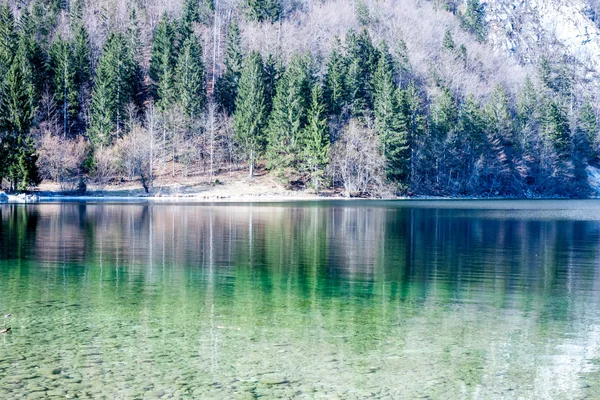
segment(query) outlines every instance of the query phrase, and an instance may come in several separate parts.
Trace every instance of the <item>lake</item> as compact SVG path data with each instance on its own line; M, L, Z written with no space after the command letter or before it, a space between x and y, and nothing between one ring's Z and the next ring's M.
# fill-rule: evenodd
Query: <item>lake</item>
M600 201L333 201L259 204L219 204L75 202L0 205L0 314L12 313L7 322L13 333L0 335L0 398L191 398L242 399L269 398L512 399L600 399Z

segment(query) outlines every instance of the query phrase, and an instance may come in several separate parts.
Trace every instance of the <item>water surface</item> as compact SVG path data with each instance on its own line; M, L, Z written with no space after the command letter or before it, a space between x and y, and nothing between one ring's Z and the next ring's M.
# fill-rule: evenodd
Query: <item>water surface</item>
M0 206L0 314L11 313L12 335L0 335L0 398L241 398L294 398L569 399L600 398L600 201L471 201L349 202L254 204L199 204L74 202Z

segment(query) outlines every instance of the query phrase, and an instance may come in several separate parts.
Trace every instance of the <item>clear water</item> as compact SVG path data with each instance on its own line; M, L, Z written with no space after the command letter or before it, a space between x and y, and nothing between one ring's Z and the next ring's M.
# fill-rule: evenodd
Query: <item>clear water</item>
M529 399L600 399L600 201L469 201L424 202L339 202L267 204L163 204L57 203L33 205L0 205L0 314L11 313L12 334L0 334L0 398L199 398L248 399L258 398Z

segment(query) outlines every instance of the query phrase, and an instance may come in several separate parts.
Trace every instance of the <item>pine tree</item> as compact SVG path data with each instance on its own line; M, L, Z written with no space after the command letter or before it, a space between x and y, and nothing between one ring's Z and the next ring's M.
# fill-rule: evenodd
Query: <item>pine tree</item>
M303 133L301 142L302 146L302 156L301 154L302 165L301 170L306 170L310 177L311 182L316 192L318 193L323 181L328 160L330 144L329 134L323 99L323 90L318 82L313 86L310 107L308 111L307 123Z
M431 112L432 126L432 130L439 138L443 138L456 127L459 114L456 102L449 89L443 88L441 93L435 100L432 106Z
M270 115L272 108L278 82L280 78L280 74L282 67L277 65L276 58L270 54L265 61L264 69L265 85L265 96L266 114Z
M19 27L20 31L18 36L18 40L23 42L23 45L26 49L27 57L32 66L34 83L37 93L41 93L44 87L48 82L47 59L46 54L36 39L36 29L33 18L31 16L28 10L25 10L19 20Z
M61 115L63 126L63 135L66 137L71 120L77 114L78 106L78 94L76 80L77 74L75 62L73 55L72 48L69 42L60 37L52 45L50 51L50 69L52 73L52 84L57 105L61 110Z
M324 97L328 114L336 116L341 114L345 105L347 97L345 82L345 78L348 72L348 69L345 60L341 51L341 43L338 38L336 38L327 62L327 71L324 80Z
M205 68L202 59L202 50L201 45L196 36L192 34L184 43L179 55L176 68L175 90L178 101L182 108L191 119L197 118L205 106L206 102Z
M9 69L16 50L18 39L13 15L8 5L0 5L0 78L5 77Z
M375 132L379 135L383 148L383 152L387 160L386 173L389 180L396 182L404 182L408 176L408 170L410 163L410 151L408 140L408 134L398 102L398 97L394 83L393 62L387 48L383 44L374 79L375 92L374 99Z
M239 94L236 100L234 118L234 127L236 135L236 140L245 154L249 165L249 177L253 178L254 167L263 150L265 140L263 131L266 120L265 105L264 68L261 56L256 52L252 52L245 59L239 84Z
M97 147L110 144L112 140L112 135L120 136L126 119L125 108L132 100L134 96L134 86L135 72L137 67L123 35L118 33L111 33L106 42L101 56L98 62L90 112L90 122L88 134L93 145Z
M90 48L89 37L87 31L83 25L80 25L76 28L73 40L73 61L75 68L76 74L75 78L77 86L80 87L89 83L91 78L90 67Z
M306 56L295 55L292 59L278 84L269 121L267 155L269 168L284 168L294 165L295 157L299 151L299 139L306 124L307 110L310 103L311 90L313 83L313 77L311 67L311 60Z
M36 93L33 78L33 68L27 56L28 50L25 41L20 41L11 65L3 82L2 111L2 130L8 133L6 138L10 149L6 163L6 177L13 183L13 189L24 190L30 185L39 183L39 176L36 164L35 146L30 134L30 129L33 123L36 109Z
M597 117L594 109L589 101L585 101L579 112L578 123L578 133L580 144L580 151L584 153L583 156L589 161L594 161L598 156L598 152L599 138L598 134L599 130Z
M247 11L247 15L249 19L259 22L267 21L268 22L275 23L280 19L282 11L282 0L246 0Z
M449 50L454 50L456 46L452 33L450 29L446 29L444 36L442 45L444 49Z
M466 9L464 14L461 19L463 27L475 35L475 36L480 42L484 42L487 37L487 26L485 20L485 11L484 7L479 0L466 0Z
M173 88L174 70L176 62L175 33L172 22L165 12L154 32L152 44L152 48L149 72L150 77L154 83L154 93L158 100L158 104L163 109L173 101L174 94L172 88Z
M236 20L234 18L229 26L227 33L227 44L224 64L225 66L225 74L218 79L215 90L216 90L215 96L217 101L228 115L232 115L235 110L236 99L237 95L239 82L241 75L243 54L242 54L240 30Z
M560 160L564 160L567 159L570 153L571 140L569 121L565 111L556 101L550 101L546 106L544 125L544 131L545 137L553 148Z
M348 88L348 99L353 116L362 116L369 112L373 109L373 101L374 85L373 80L378 60L379 52L373 45L370 37L367 31L363 30L358 36L352 31L347 32L346 45L348 49L348 59L347 64L349 65L348 76L346 87Z

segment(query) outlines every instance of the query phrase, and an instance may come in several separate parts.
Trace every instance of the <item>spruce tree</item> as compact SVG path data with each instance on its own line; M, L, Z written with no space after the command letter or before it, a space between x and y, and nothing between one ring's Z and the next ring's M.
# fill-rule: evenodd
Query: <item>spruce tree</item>
M598 121L595 110L587 99L579 111L578 122L579 149L583 154L587 161L594 161L598 156L598 150L599 140L598 131L599 133Z
M81 87L90 83L91 76L90 67L91 52L90 48L89 37L86 29L81 23L76 27L73 42L73 62L75 69L75 80L78 87Z
M561 105L554 101L549 101L546 107L544 122L544 133L546 138L554 150L559 160L564 161L570 156L571 139L569 122L567 114Z
M338 38L336 38L327 62L327 69L324 81L324 97L328 114L336 116L341 114L344 108L347 98L347 94L345 82L345 78L348 72L348 67L341 51L341 44Z
M452 51L454 50L456 46L452 33L450 29L446 29L444 36L442 45L444 49Z
M30 185L39 183L39 176L36 163L37 159L34 142L30 135L30 129L33 123L36 109L36 92L33 77L33 68L27 55L28 49L24 41L20 41L11 65L3 83L2 110L2 128L7 134L6 140L10 147L6 162L6 176L12 183L13 189L24 190Z
M330 141L328 127L323 98L323 90L318 82L313 86L310 106L308 110L307 123L304 129L301 142L302 148L301 160L302 166L300 169L308 172L313 187L318 194L324 178L329 155Z
M186 39L180 52L177 63L175 81L175 91L178 102L189 118L193 119L198 117L205 106L206 102L205 68L202 59L202 50L201 45L196 36L192 35Z
M66 137L71 120L76 116L78 108L78 94L76 81L77 73L75 61L70 43L59 36L50 49L50 69L52 73L52 86L54 90L54 97L61 112L61 116L63 127L63 135Z
M266 22L275 23L280 19L282 11L282 0L246 0L247 11L247 15L249 19L259 22L268 21Z
M235 106L239 82L241 75L243 55L241 45L241 39L239 27L236 20L234 18L228 27L227 36L227 42L224 65L225 65L225 73L217 80L215 91L215 96L217 101L228 115L232 115L235 110Z
M487 26L485 20L485 11L484 7L479 0L466 0L466 9L464 14L461 19L463 27L472 33L480 42L484 42L487 37Z
M270 115L272 108L278 82L280 78L280 74L282 67L277 65L276 58L272 55L270 53L265 61L264 69L265 85L265 96L266 114Z
M459 111L455 100L449 89L443 88L440 95L435 99L431 109L432 129L434 134L439 138L443 138L456 127L458 121Z
M374 104L375 132L379 135L383 148L383 152L387 160L386 173L389 180L396 182L402 182L406 180L410 163L410 151L406 126L399 104L394 82L393 61L386 46L382 45L381 53L374 79L375 92L374 97Z
M174 70L176 62L175 33L172 23L166 13L164 13L153 34L152 48L149 72L150 77L154 83L154 92L159 104L163 109L173 101L174 94L173 90Z
M269 121L268 133L267 159L269 168L285 168L293 165L298 151L299 139L306 124L307 112L310 101L313 78L311 67L311 60L306 56L295 55L290 62L278 84Z
M254 168L256 163L263 151L265 139L263 131L267 116L265 110L264 68L261 56L256 52L252 52L245 58L239 85L239 94L236 100L234 118L235 137L249 164L249 177L253 178Z
M101 56L98 62L95 82L92 95L92 101L90 113L90 122L88 134L92 143L95 147L111 144L114 135L119 136L126 120L125 108L134 98L134 84L136 65L128 48L127 43L123 35L119 33L111 33L106 42Z
M366 30L362 30L360 34L356 35L352 30L348 32L346 40L346 45L348 49L348 59L347 64L349 65L347 85L348 91L348 99L353 116L361 116L372 111L373 107L374 80L374 76L378 61L379 52L373 45L370 36Z

